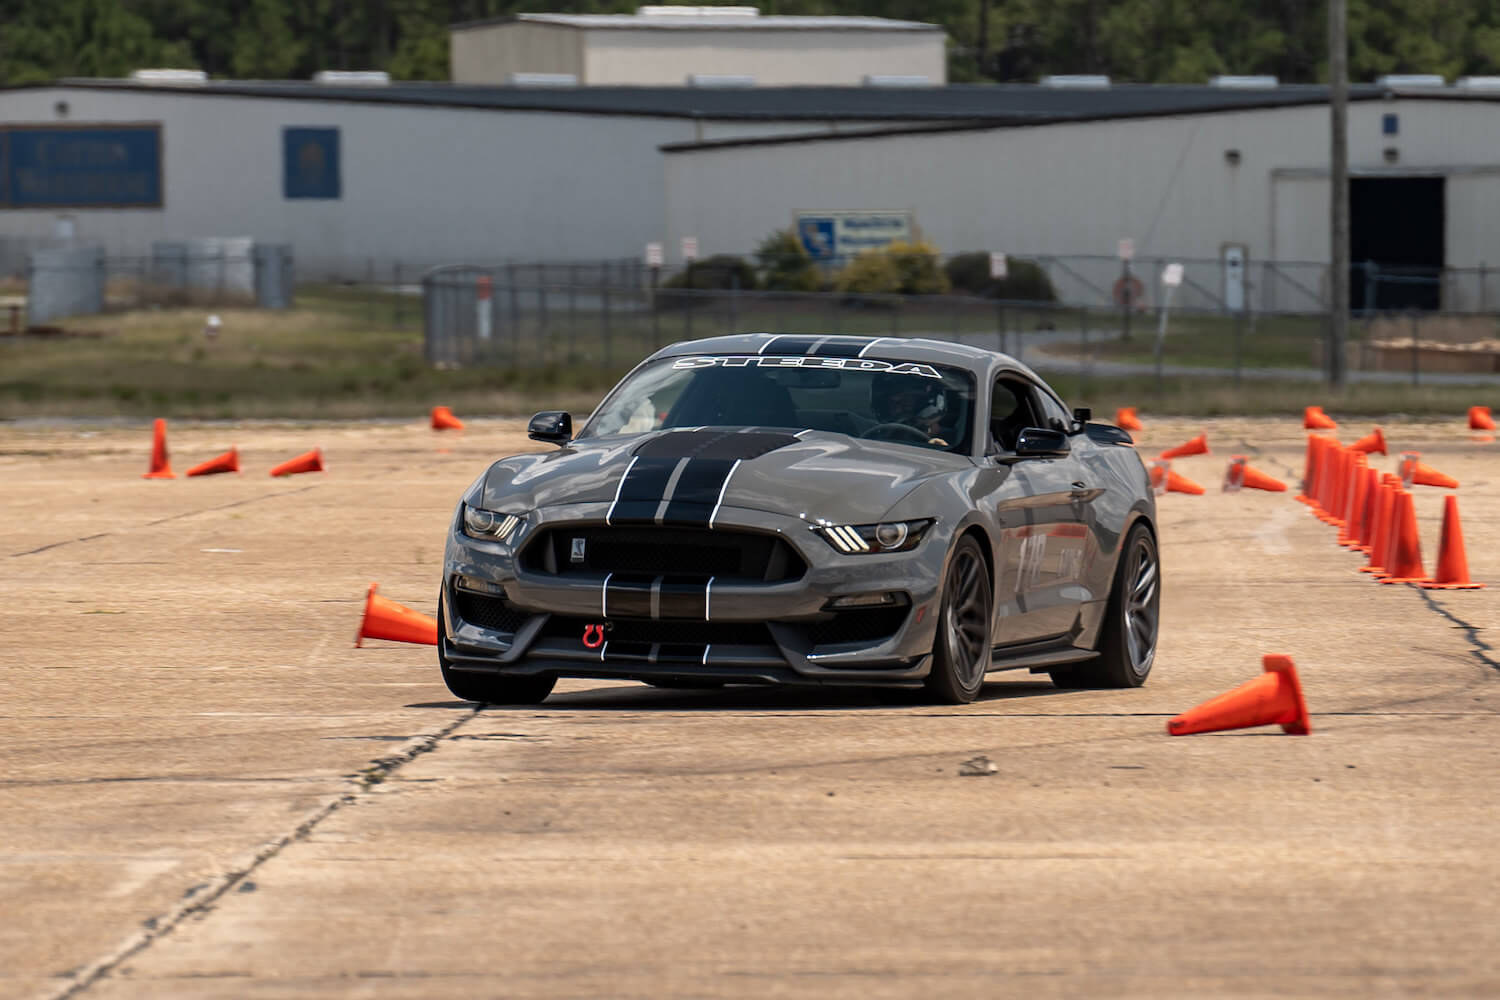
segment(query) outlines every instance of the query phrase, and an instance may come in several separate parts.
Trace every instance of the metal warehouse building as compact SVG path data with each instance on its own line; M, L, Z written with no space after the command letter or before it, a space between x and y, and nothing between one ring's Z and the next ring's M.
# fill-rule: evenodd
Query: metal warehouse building
M365 260L419 266L460 261L638 259L646 242L661 241L675 267L682 237L695 237L701 254L749 252L760 238L808 213L901 213L942 251L991 250L1058 257L1057 287L1072 298L1112 282L1118 240L1131 238L1139 258L1191 258L1190 281L1211 305L1224 287L1216 264L1227 256L1284 263L1244 291L1262 308L1307 308L1317 303L1328 257L1328 98L1319 87L1126 86L750 87L498 86L76 80L0 91L0 242L69 238L120 254L143 253L153 241L227 235L292 245L299 275L341 272L360 278ZM1353 88L1350 120L1355 259L1412 267L1490 268L1500 259L1500 91L1471 87L1358 86ZM1467 308L1500 302L1500 281L1467 280L1443 289L1444 305Z

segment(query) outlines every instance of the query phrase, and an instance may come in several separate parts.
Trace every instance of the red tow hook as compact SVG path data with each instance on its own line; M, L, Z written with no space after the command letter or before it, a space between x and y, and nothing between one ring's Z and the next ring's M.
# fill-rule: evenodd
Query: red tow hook
M598 649L605 642L605 626L601 624L590 624L584 627L582 638L583 645L589 649Z

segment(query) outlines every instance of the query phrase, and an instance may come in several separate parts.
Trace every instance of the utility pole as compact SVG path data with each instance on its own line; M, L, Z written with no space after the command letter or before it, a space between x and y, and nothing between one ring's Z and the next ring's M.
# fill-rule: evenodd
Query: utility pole
M1348 338L1350 259L1347 103L1348 99L1347 70L1347 0L1328 0L1329 87L1331 140L1330 159L1330 231L1331 245L1330 304L1328 342L1328 380L1334 388L1343 388L1347 380L1345 346Z

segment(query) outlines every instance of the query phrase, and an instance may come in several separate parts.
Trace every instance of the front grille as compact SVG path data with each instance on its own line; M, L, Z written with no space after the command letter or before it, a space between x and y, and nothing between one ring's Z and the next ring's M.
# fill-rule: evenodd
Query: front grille
M806 572L806 564L786 541L773 535L691 528L589 526L572 528L557 527L540 531L521 554L522 565L533 571L557 575L595 575L619 573L705 578L711 576L723 581L781 582L798 579ZM583 561L573 562L576 541L583 544Z
M463 620L479 627L503 633L516 633L530 615L515 608L499 596L484 595L461 589L454 589L454 612Z
M904 623L909 611L909 606L904 605L897 607L858 608L834 612L830 620L810 624L807 628L809 639L814 646L861 642L870 643L888 638L897 632Z
M611 643L657 643L669 645L774 645L765 623L751 622L674 621L643 619L616 618L610 620L610 628L604 637ZM543 636L580 639L586 626L599 623L598 619L553 615L541 632Z

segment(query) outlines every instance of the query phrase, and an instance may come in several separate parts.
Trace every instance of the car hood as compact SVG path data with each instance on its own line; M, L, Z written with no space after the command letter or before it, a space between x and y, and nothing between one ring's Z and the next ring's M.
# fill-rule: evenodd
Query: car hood
M966 457L893 443L861 440L835 433L807 432L797 439L789 435L711 431L667 431L638 435L583 439L555 452L515 456L495 462L482 482L482 505L488 509L516 512L564 504L603 502L649 504L687 497L694 488L714 506L734 507L844 523L874 523L923 480L973 467ZM704 437L717 435L704 452L705 477L682 472L673 483L667 470L677 465L687 444L699 448ZM654 480L644 474L654 461L664 472ZM742 455L733 450L744 441Z

